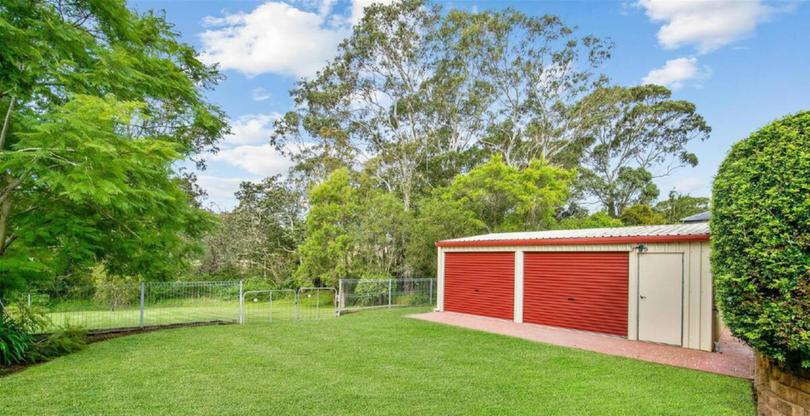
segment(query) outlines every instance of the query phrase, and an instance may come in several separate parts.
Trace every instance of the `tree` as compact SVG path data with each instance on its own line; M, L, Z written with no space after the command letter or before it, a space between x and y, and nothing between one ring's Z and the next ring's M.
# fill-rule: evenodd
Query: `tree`
M338 56L312 79L300 81L292 93L297 108L278 121L271 141L280 151L292 151L298 167L310 177L321 178L337 167L362 164L382 187L399 195L406 209L411 210L414 200L485 160L494 152L503 154L507 164L521 168L538 156L556 163L575 164L580 150L568 116L571 106L597 82L591 71L609 56L610 44L595 38L572 36L572 30L554 16L531 17L515 11L472 13L453 11L444 15L439 8L417 0L407 0L388 5L375 4L366 8L364 18L339 48Z
M656 211L660 212L665 216L668 223L677 223L683 218L709 210L709 198L701 197L693 197L689 195L680 194L674 190L670 191L668 199L658 202L655 206Z
M711 220L711 262L718 302L724 322L734 335L783 366L810 368L810 233L810 174L810 112L804 111L773 122L734 145L722 164L714 181Z
M279 175L269 177L258 183L242 182L236 196L239 205L231 212L221 214L221 226L205 237L206 254L198 270L206 274L230 278L260 278L270 280L277 285L283 285L289 282L297 265L297 247L303 238L303 213L305 205L304 195L289 182L283 181Z
M665 216L648 205L644 204L639 204L628 207L622 211L620 218L621 222L625 225L652 225L667 224L667 219Z
M623 225L623 221L612 217L603 211L600 211L590 215L578 216L572 216L561 219L555 228L560 229L574 229L597 228L604 228L619 227Z
M306 221L306 237L299 249L301 261L296 274L300 282L318 282L334 286L339 278L393 277L402 276L407 272L404 267L404 253L410 216L395 194L374 187L372 179L365 175L343 168L335 171L323 182L317 185L309 192L310 206Z
M202 91L218 82L217 70L199 63L192 47L181 43L164 18L153 13L135 14L121 0L7 1L0 8L0 108L3 114L0 135L0 288L3 292L36 277L70 274L101 261L110 273L134 275L152 279L167 279L186 266L197 249L195 241L212 223L212 217L195 207L172 168L173 162L212 148L227 130L221 110L203 100Z
M573 171L550 165L542 160L535 160L523 169L507 165L500 155L495 155L489 161L475 168L466 174L457 176L449 186L436 190L433 195L420 201L414 221L407 253L407 261L417 273L432 275L435 271L436 252L434 243L439 240L478 233L551 229L556 226L556 211L567 200L570 186L574 176Z
M652 182L654 178L668 175L679 167L698 165L697 157L686 149L687 144L694 139L706 139L711 130L692 103L680 100L672 100L670 91L665 87L654 85L645 85L636 87L612 87L600 88L581 101L576 107L575 114L581 129L587 136L590 144L585 149L581 179L581 185L586 192L599 200L611 216L618 218L627 206L639 204L651 204L658 195L658 189Z
M475 218L481 221L488 232L495 232L549 229L554 223L556 211L567 199L573 175L571 171L550 165L542 160L533 160L526 168L522 169L507 165L500 155L496 155L488 162L463 175L458 176L442 195L443 201L456 203L473 213Z
M592 36L579 36L556 15L530 16L511 9L495 12L470 13L456 10L449 12L442 25L442 31L445 35L440 38L448 49L453 62L462 62L465 75L474 79L478 98L484 103L482 116L487 130L485 135L478 137L482 146L503 156L509 166L524 167L537 157L568 167L575 166L581 153L582 139L571 113L577 111L576 102L606 81L593 72L609 58L613 46L611 42Z
M338 166L350 166L358 160L368 161L367 166L375 167L371 172L386 189L399 194L406 208L410 208L415 192L425 184L424 171L437 153L443 154L449 163L451 154L463 152L468 141L464 136L475 130L474 122L466 115L478 112L469 107L476 105L460 95L455 80L437 76L436 69L439 51L431 40L440 18L439 10L420 1L407 0L388 5L374 4L366 7L363 19L355 28L353 34L340 45L337 57L310 80L302 80L291 93L298 108L278 121L271 141L281 150L288 151L298 143L315 143L298 147L293 156L311 178L322 178Z

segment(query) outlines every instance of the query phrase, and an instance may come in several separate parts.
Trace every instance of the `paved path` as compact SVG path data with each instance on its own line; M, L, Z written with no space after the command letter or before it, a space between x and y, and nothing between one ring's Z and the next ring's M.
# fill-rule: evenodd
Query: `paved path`
M520 324L507 320L450 312L432 312L428 313L411 315L411 318L489 332L544 343L575 348L669 365L748 379L753 378L754 360L752 350L726 333L722 335L718 347L718 352L708 352L646 342L634 341L615 336L576 330L532 324Z

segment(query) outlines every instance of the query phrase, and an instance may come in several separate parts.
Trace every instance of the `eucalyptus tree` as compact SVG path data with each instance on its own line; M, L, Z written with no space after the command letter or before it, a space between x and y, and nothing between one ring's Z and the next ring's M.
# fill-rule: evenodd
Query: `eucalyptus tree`
M216 68L198 62L194 48L180 42L170 24L161 16L150 12L140 14L127 9L124 0L5 0L0 5L0 108L3 113L0 146L0 291L36 277L75 272L95 262L103 262L111 273L168 279L186 265L196 246L192 243L213 223L210 216L193 205L173 167L175 161L187 158L200 162L198 153L212 149L227 130L222 111L205 100L202 93L220 80Z
M487 131L479 137L480 144L491 151L502 154L506 164L519 167L527 166L533 159L539 158L570 167L577 164L581 150L582 136L574 112L578 101L606 81L597 73L598 68L611 56L612 41L589 35L578 35L575 29L564 24L560 18L552 15L532 16L510 9L478 13L451 11L442 24L443 39L455 62L464 62L467 76L475 80L479 98L484 101L482 118Z
M207 250L198 270L203 273L220 277L237 278L260 278L270 280L281 285L286 283L291 277L297 263L297 248L303 237L305 200L301 191L277 175L266 178L259 182L242 182L235 196L239 203L233 211L221 214L221 225L206 235L204 241Z
M706 140L711 130L692 102L671 99L671 92L666 87L655 85L645 85L634 87L606 87L598 89L580 102L575 109L577 122L587 139L587 146L582 161L581 185L585 192L599 201L611 216L618 218L626 207L638 204L649 204L657 198L659 191L653 182L655 178L668 175L678 168L697 165L699 159L686 147L692 140Z
M405 0L389 5L374 4L366 8L364 16L349 38L340 45L337 56L312 79L301 81L292 93L297 108L277 122L272 141L280 150L296 149L294 156L302 169L312 176L322 178L337 166L351 166L365 162L369 171L385 189L399 194L406 209L410 209L416 192L446 182L464 168L471 156L467 154L482 129L481 118L484 102L477 94L474 83L463 70L462 62L450 60L441 26L442 15L438 6L428 5L418 0Z

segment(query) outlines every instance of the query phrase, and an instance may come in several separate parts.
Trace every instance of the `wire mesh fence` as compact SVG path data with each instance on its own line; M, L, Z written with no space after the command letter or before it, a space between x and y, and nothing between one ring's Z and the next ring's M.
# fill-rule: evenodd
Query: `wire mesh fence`
M435 305L436 297L436 279L426 278L414 278L410 279L343 279L339 280L338 305L338 314L356 310L376 308L411 306L430 306Z
M247 291L242 281L186 282L156 282L109 284L70 288L52 292L30 293L17 301L41 312L46 319L41 332L49 332L65 326L73 326L91 330L100 330L145 327L165 325L222 322L245 323L267 323L280 320L309 320L333 318L346 311L386 307L435 305L436 279L340 279L339 289L328 287L307 287L296 289L268 289L251 283Z
M235 322L239 316L240 281L222 281L218 282L160 282L109 284L72 288L56 292L29 293L24 301L32 308L42 313L46 319L42 332L47 332L65 326L73 326L94 330L140 327L171 324L221 322Z

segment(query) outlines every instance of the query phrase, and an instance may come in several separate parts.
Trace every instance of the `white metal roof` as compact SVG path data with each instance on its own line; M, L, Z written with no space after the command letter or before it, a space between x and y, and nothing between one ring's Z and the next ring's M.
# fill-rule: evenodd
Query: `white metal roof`
M702 235L709 235L709 228L708 223L694 223L663 225L639 226L608 228L601 228L523 232L497 233L466 237L448 240L443 240L449 242L515 240L533 240L579 238L638 237L661 236Z
M681 219L681 222L685 223L700 222L708 222L710 219L710 211L705 211L689 216L685 217Z

